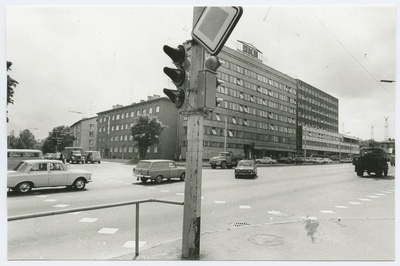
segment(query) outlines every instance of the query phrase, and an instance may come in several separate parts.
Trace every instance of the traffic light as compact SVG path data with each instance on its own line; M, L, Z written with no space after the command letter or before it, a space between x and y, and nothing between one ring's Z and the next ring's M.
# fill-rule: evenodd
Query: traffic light
M170 78L177 88L177 90L172 90L164 88L163 92L168 96L178 109L183 108L186 100L186 92L189 85L189 76L188 71L190 67L190 61L183 45L179 45L178 48L173 48L164 44L163 51L171 58L174 64L177 68L164 67L163 71Z
M222 100L221 98L216 98L216 88L224 82L217 78L217 70L223 62L216 56L209 56L205 61L204 66L204 70L199 71L198 78L198 99L199 107L202 107L205 112L212 112L218 105Z

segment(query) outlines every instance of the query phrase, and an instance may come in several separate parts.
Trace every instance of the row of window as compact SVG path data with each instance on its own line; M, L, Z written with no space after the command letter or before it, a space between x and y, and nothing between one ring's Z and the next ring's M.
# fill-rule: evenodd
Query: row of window
M109 152L114 153L127 153L125 152L134 153L138 153L138 148L136 147L110 147L109 150ZM152 147L153 153L158 153L158 146L154 146ZM147 152L147 153L151 153L151 147L148 147ZM101 153L104 154L105 152L105 148L101 148Z
M281 143L288 143L293 144L295 143L295 139L294 137L290 138L288 137L271 135L258 133L250 132L235 130L228 130L228 136L231 137L239 139L247 139L270 142ZM213 135L224 136L224 128L212 127L205 126L204 129L204 134L207 135ZM280 130L276 130L282 132L287 133L289 133L282 129L284 128L276 127Z
M111 116L111 120L113 121L115 120L126 119L130 117L135 117L135 111L131 111L131 112L122 113L120 114L116 114ZM138 116L141 114L153 114L153 107L148 107L150 108L144 108L140 110L136 110L136 116ZM108 116L104 116L99 118L99 122L101 123L103 122L107 122L107 120ZM159 113L160 112L160 108L159 106L155 106L154 109L155 109L155 113Z
M331 126L335 126L337 124L323 119L320 117L315 116L306 114L299 112L299 117L306 118L304 119L309 119L309 120L324 124ZM334 119L334 120L336 119L332 118L330 119Z
M306 102L317 106L333 112L337 112L338 108L338 103L333 104L329 105L325 104L324 102L319 99L317 99L306 97L303 95L298 95L299 103L304 103Z
M246 113L261 117L272 119L283 122L286 122L291 124L295 124L296 122L294 117L289 117L260 109L258 109L254 108L228 101L222 101L219 107L227 109L234 111ZM276 103L275 103L270 107L276 109L280 108L284 109L286 109L281 107L283 106ZM295 110L291 109L288 113Z
M133 141L133 136L131 135L121 135L117 136L111 136L110 139L111 142L118 141ZM98 140L99 143L104 142L106 142L107 138L105 137L99 137Z
M313 96L315 96L325 101L334 105L337 105L337 101L332 97L330 97L324 93L318 90L309 88L306 86L301 86L300 84L299 89L299 90L303 91ZM304 93L299 92L299 97Z
M278 82L272 79L262 75L231 62L227 60L226 60L224 64L224 67L236 72L252 78L259 81L287 92L291 93L296 96L296 89ZM258 86L254 84L247 84L245 83L249 83L233 76L229 76L232 78L225 79L225 80L238 85L243 86L250 89L255 90ZM224 79L222 74L220 79Z
M131 124L125 123L127 124L115 125L116 126L112 125L111 127L111 131L115 131L124 130L130 129L134 124L135 123L129 123ZM105 126L101 127L99 127L98 130L100 132L106 132L107 127Z

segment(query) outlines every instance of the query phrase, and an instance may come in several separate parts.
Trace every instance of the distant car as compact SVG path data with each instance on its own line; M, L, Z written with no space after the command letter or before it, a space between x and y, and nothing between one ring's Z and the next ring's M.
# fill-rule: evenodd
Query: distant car
M32 188L43 187L49 187L64 186L81 190L85 188L86 184L92 181L91 177L92 173L91 172L75 169L70 169L61 161L42 159L40 160L23 160L12 170L7 172L7 187L20 193L28 193Z
M257 175L257 166L254 160L240 160L238 163L238 164L234 171L235 177L235 178L244 177L251 177L255 178Z
M332 159L328 158L323 158L323 163L331 164L333 161Z
M273 159L270 157L264 157L260 159L256 159L254 160L258 163L266 164L270 164L277 163L277 160Z
M346 158L342 158L340 159L340 163L351 163L352 161L352 159L348 157Z
M85 163L94 163L96 162L100 164L101 163L101 159L100 152L98 151L85 151L84 154L85 159Z
M295 160L293 158L289 157L282 157L276 160L278 161L276 162L280 163L284 163L291 164L295 162Z
M310 159L312 164L323 164L325 163L324 158L318 157L313 157L311 158Z
M44 155L44 159L52 159L54 154L52 153L47 153Z
M51 159L56 160L60 160L61 152L56 152L58 153L53 153L53 154L52 158L48 158Z
M185 168L178 167L174 161L170 160L141 160L133 170L133 174L139 179L143 182L147 182L149 180L154 181L157 183L161 183L163 179L169 180L172 178L177 178L184 182L185 178Z

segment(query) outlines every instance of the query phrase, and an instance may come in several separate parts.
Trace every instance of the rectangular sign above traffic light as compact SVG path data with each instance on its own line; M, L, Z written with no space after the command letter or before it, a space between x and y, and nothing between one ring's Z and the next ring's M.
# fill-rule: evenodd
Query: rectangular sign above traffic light
M243 12L242 7L221 7L213 6L211 7L205 7L199 19L196 23L193 29L192 34L193 39L198 43L212 55L217 55L223 47L240 18Z

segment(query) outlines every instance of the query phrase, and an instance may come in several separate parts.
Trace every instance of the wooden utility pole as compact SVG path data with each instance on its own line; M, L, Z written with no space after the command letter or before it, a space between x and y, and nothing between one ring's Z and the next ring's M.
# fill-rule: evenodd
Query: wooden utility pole
M190 78L188 106L188 124L186 162L186 170L184 202L182 245L182 259L193 260L198 260L200 256L200 236L201 214L201 199L202 177L203 136L203 121L204 117L203 110L199 110L197 92L197 76L199 71L203 69L204 61L204 52L202 47L195 42L191 42L191 65L189 74ZM202 13L203 7L194 7L193 18L193 26L196 23Z

